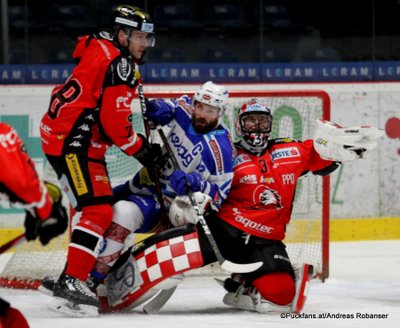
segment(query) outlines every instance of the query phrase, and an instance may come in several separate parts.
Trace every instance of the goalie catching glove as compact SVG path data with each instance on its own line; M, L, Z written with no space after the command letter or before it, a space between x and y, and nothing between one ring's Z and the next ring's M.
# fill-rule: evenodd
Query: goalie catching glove
M65 208L62 204L62 194L60 189L56 185L46 182L44 183L53 202L51 212L48 218L41 219L35 210L26 210L26 214L24 226L25 226L25 236L28 241L35 240L39 235L40 242L44 245L48 244L50 240L64 233L68 226L68 216Z
M360 158L364 158L367 152L375 148L376 148L378 139L384 134L383 130L368 126L352 127L342 127L332 122L317 119L317 127L314 138L314 147L321 157L321 158L334 161L351 161Z
M170 207L169 214L170 221L172 225L176 227L184 225L189 223L196 224L198 221L198 217L195 210L191 204L190 200L188 196L177 196L173 201ZM207 195L200 192L196 192L192 194L198 206L200 213L203 214L208 207L211 201L211 197Z

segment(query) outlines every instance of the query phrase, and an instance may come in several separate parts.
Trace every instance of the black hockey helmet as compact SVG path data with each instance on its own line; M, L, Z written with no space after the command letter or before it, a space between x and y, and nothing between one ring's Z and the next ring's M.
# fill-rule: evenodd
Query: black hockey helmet
M113 24L116 32L122 28L128 30L136 30L144 32L149 33L148 39L150 47L153 47L155 43L154 32L154 24L148 13L137 7L129 5L118 5L113 11Z

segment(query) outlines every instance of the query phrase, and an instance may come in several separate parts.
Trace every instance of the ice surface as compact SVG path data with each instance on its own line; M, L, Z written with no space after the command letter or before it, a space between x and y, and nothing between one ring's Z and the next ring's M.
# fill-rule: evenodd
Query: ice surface
M400 240L394 241L346 242L331 244L331 255L330 278L324 283L313 281L310 287L309 297L303 312L303 318L282 318L278 315L265 315L229 308L222 303L223 289L210 277L189 277L180 285L175 293L158 315L146 315L139 309L133 312L124 314L102 315L96 318L68 318L47 309L48 297L36 291L0 289L0 295L24 313L32 328L120 328L124 327L147 328L165 328L226 327L232 328L275 327L285 328L290 327L302 328L319 327L360 327L364 328L375 327L389 328L400 326ZM387 315L386 319L346 318L314 319L305 317L322 314L336 316L353 315L355 318L358 314L380 314ZM4 254L0 259L3 263L6 259Z

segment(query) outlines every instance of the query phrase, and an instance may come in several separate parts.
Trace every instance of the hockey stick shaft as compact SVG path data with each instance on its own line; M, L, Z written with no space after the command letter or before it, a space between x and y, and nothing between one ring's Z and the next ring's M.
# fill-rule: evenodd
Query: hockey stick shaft
M151 171L153 176L155 181L154 181L156 189L157 198L160 205L161 217L161 222L166 229L169 225L169 221L166 216L166 211L163 199L162 191L159 179L159 173L156 167L146 168ZM147 110L146 105L146 101L145 97L142 82L138 86L138 92L141 109L143 122L147 139L151 138L150 137L150 129L149 122L145 116L146 110Z
M239 264L231 262L225 259L221 253L217 244L214 238L204 217L200 211L197 203L191 191L188 194L191 204L195 211L197 217L209 242L218 261L221 267L226 270L231 272L240 273L251 272L256 270L262 266L262 262L258 262L245 264ZM180 170L180 167L164 133L163 129L158 129L158 131L166 149L171 160L175 170Z
M18 245L24 241L25 241L25 233L22 233L11 240L9 241L5 244L1 246L0 247L0 254L2 254L9 250L11 248Z

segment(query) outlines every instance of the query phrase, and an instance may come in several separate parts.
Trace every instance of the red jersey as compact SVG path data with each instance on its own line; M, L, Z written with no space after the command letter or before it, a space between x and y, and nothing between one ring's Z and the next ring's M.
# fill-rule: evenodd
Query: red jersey
M113 42L108 33L102 32L98 35L81 37L74 52L74 58L80 61L65 84L56 86L52 92L49 108L41 122L41 134L43 149L46 154L58 156L64 153L86 153L91 158L102 159L108 146L114 144L128 155L132 155L138 151L143 143L132 129L132 116L130 105L135 93L136 88L140 81L140 74L135 68L135 64L132 58L121 51Z
M269 141L265 154L256 156L240 148L234 161L234 176L231 188L227 199L222 205L218 213L218 217L230 224L245 232L262 238L276 240L284 240L286 227L290 219L292 208L292 203L295 195L296 183L300 176L310 171L314 173L323 175L331 172L338 166L333 162L322 159L314 149L312 139L301 142L290 139L277 139Z
M45 219L49 217L52 206L52 202L46 188L39 179L35 169L34 164L26 152L22 141L16 132L12 127L5 123L0 123L0 200L10 202L15 204L19 204L24 208L34 208L41 219Z

